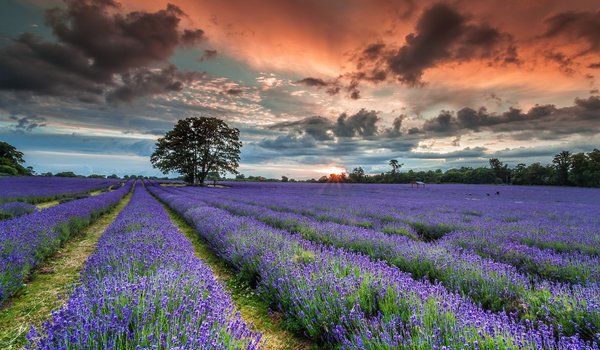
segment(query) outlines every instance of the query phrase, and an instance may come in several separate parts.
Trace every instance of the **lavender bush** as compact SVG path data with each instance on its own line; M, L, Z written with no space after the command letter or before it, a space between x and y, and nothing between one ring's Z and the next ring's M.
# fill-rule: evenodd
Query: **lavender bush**
M27 214L32 213L36 210L36 206L28 203L20 202L7 202L9 203L0 204L0 220L2 220L21 216Z
M106 189L110 186L117 186L121 180L113 179L79 178L47 177L25 176L16 176L12 177L0 177L0 202L17 201L22 201L30 203L36 203L58 199L88 192L95 190Z
M259 349L260 335L251 332L234 309L231 299L215 279L210 268L194 256L193 246L172 223L160 204L148 194L142 186L137 186L130 202L101 237L97 250L88 260L81 274L81 284L73 290L66 305L53 313L53 318L39 330L34 330L28 335L33 348L43 349Z
M131 184L126 185L115 191L96 196L64 203L50 208L17 218L0 221L0 304L21 287L30 270L58 249L68 239L100 215L118 203L121 198L131 189Z

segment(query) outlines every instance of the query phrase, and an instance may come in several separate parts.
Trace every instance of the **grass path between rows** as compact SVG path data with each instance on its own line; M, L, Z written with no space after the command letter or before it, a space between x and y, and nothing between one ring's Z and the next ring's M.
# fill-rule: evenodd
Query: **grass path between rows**
M236 273L228 263L217 256L192 227L180 216L166 205L161 202L173 222L193 244L196 256L210 266L216 278L220 281L231 296L236 307L245 321L252 324L252 330L262 333L265 342L264 349L271 350L294 350L317 349L315 345L306 340L299 337L284 328L281 315L270 310L268 303L261 298L249 285L237 277Z
M120 201L118 205L102 216L65 244L56 254L49 258L47 262L35 269L26 287L12 297L0 311L0 349L9 350L23 348L26 342L26 336L32 325L38 327L50 318L52 310L56 309L65 302L65 298L69 287L79 281L79 274L88 257L95 249L99 239L106 229L129 202L133 191L131 191Z
M35 204L38 210L42 210L48 208L61 204L61 201L58 199L54 199L56 200L53 200L42 202ZM120 187L113 187L113 185L112 185L107 188L97 189L86 193L90 196L96 196L106 192L111 192L115 190ZM68 198L68 195L67 197L64 198Z

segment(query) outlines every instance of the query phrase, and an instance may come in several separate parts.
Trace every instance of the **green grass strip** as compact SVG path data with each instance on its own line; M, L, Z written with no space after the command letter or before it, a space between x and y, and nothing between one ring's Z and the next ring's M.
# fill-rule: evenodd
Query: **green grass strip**
M249 284L225 261L219 258L200 237L198 233L180 216L167 206L162 203L172 221L187 238L193 243L196 256L210 266L215 276L224 286L231 296L237 309L245 321L252 324L252 331L262 332L265 343L264 348L271 350L294 350L317 349L317 346L285 329L281 314L271 310L267 302L261 298Z
M39 327L42 323L50 318L52 310L56 309L64 303L68 292L68 288L79 281L79 273L88 257L95 249L99 239L108 226L112 223L119 213L127 204L131 197L132 191L121 200L119 204L71 239L54 255L45 263L34 270L26 286L8 301L0 311L0 349L10 350L23 348L26 343L26 336L32 325Z

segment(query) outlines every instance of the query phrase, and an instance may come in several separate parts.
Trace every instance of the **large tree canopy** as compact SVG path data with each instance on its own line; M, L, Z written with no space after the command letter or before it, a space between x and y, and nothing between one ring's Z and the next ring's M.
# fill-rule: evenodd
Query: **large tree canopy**
M23 153L19 151L13 146L6 142L0 141L0 173L8 174L13 175L31 175L31 168L25 168L22 164L25 162L23 158Z
M179 120L172 131L167 132L165 136L159 139L156 145L156 149L150 158L154 167L159 169L165 173L174 171L184 175L187 182L195 184L203 184L208 174L212 172L222 173L226 172L237 173L240 157L240 150L242 143L239 139L239 129L230 127L220 119L209 117L195 117Z

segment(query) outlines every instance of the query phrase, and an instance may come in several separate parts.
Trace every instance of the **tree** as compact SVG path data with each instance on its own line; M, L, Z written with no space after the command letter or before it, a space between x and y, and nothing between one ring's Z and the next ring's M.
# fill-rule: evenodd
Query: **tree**
M59 172L54 175L54 176L59 177L79 177L74 172L70 171L65 171L63 172Z
M281 182L288 182L289 180L290 179L286 176L281 176Z
M571 161L572 163L571 154L569 151L563 151L558 154L554 156L553 161L552 161L556 170L556 183L559 185L567 185L569 181L568 176L569 178L569 171L571 167Z
M398 171L404 164L400 164L397 159L393 159L389 161L389 164L392 168L391 174L396 174Z
M203 185L208 174L214 172L220 173L229 172L237 175L240 157L240 150L242 143L239 139L239 129L230 127L220 119L209 117L195 117L179 120L172 131L170 131L156 143L156 149L151 156L151 161L154 167L159 169L165 173L173 171L181 173L187 182Z
M571 171L569 180L577 186L586 186L587 182L587 170L588 164L587 157L585 153L578 153L572 155L571 160Z
M500 179L501 181L505 183L509 183L510 174L510 170L508 169L508 165L502 163L499 159L495 158L490 158L492 159L489 159L490 168L494 171L496 178Z
M360 166L358 167L353 169L353 170L349 175L350 179L354 182L359 183L364 181L365 179L365 173L364 169Z
M8 143L0 141L0 166L2 166L4 170L0 172L7 173L14 175L32 175L32 168L26 168L21 164L25 163L23 158L24 154Z

